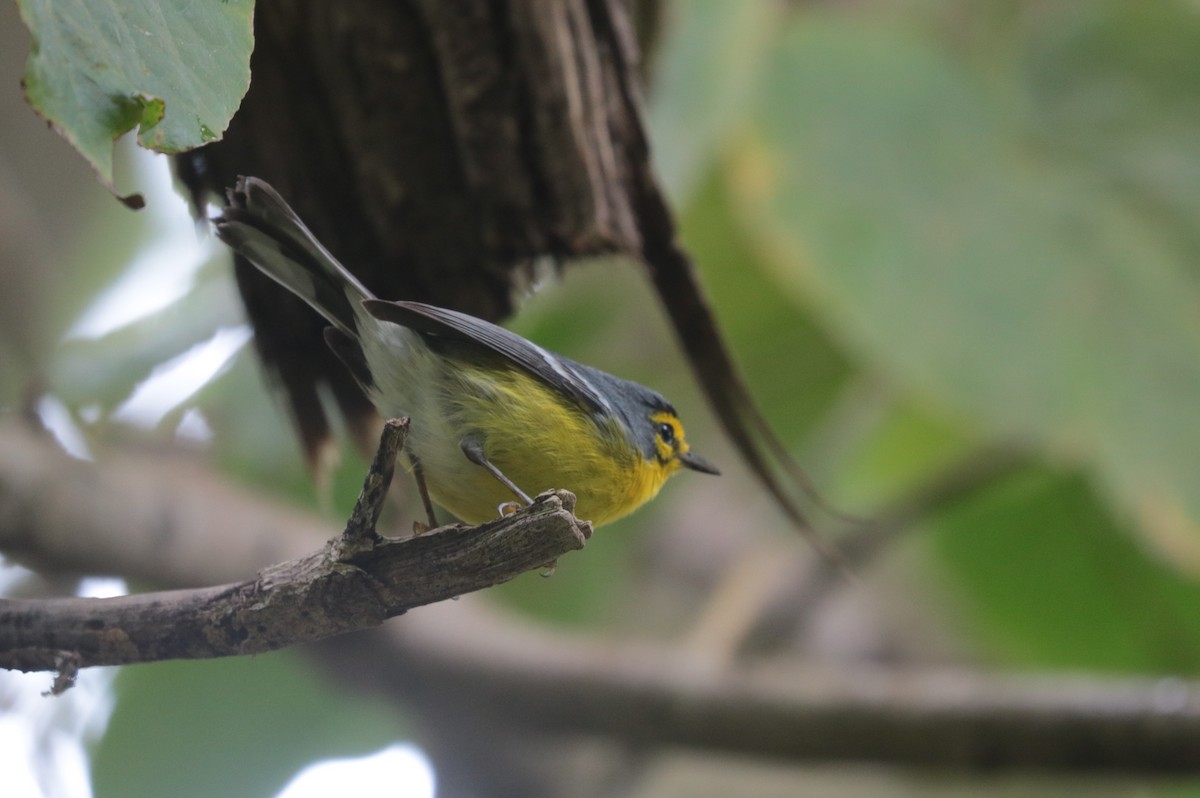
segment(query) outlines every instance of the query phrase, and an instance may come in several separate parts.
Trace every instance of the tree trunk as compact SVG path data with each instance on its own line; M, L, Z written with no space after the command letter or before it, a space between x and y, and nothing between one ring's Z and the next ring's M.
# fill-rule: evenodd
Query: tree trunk
M380 297L430 302L496 321L511 312L513 288L531 275L533 263L605 252L641 252L633 173L646 169L644 132L631 96L637 96L636 49L627 7L616 0L464 0L450 4L429 0L259 0L251 88L224 139L180 160L180 172L196 195L230 186L240 173L261 176L277 188L328 248ZM373 439L373 411L322 339L323 320L250 266L240 262L236 275L262 358L287 394L311 464L316 464L329 431L317 388L326 383L361 438Z

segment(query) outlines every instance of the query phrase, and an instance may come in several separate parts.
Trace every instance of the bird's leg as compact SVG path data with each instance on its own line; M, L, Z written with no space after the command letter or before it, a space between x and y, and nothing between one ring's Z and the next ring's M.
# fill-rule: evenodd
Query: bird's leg
M510 490L526 505L532 504L531 499L487 458L483 450L482 445L477 438L468 437L461 442L460 447L466 457L472 462L483 467L502 484ZM512 502L502 504L498 509L501 515L510 515L517 509Z
M483 451L481 443L475 438L465 438L460 445L463 452L470 461L487 469L495 478L509 489L526 505L532 504L531 499L492 463L487 458ZM519 509L519 505L515 502L504 502L498 509L501 516L511 515ZM544 564L543 577L549 577L553 575L557 566L557 559Z
M437 522L425 479L423 468L418 458L409 451L408 455L413 466L413 474L423 506L427 516L428 526L425 530L418 531L417 534L437 527Z

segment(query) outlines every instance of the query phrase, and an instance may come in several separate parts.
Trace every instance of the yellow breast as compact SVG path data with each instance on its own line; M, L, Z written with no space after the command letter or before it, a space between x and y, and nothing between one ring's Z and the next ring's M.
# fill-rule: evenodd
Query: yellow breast
M540 382L515 369L457 369L454 375L457 385L445 386L443 405L447 441L454 449L435 453L416 452L421 458L432 498L467 523L479 523L496 518L498 505L515 499L510 491L457 450L458 441L468 434L480 437L486 457L531 497L551 488L571 490L577 497L575 515L598 526L619 519L655 496L670 475L680 467L677 461L664 465L656 458L648 459L632 444L618 422L609 418L598 424L587 413Z

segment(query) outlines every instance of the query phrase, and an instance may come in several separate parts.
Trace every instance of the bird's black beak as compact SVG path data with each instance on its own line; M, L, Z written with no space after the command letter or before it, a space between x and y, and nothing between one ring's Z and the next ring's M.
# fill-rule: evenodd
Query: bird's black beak
M686 468L703 473L714 475L720 475L719 470L705 459L689 451L678 453L678 459Z

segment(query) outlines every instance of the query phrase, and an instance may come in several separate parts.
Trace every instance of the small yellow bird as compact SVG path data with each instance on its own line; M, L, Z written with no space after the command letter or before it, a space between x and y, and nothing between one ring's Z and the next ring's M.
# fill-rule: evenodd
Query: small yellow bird
M430 498L465 522L477 524L496 517L499 506L554 488L566 488L577 495L576 515L598 526L623 517L657 495L666 480L681 468L712 474L719 472L690 449L675 409L656 391L555 354L503 328L466 314L421 303L377 299L319 243L273 188L258 178L244 177L229 193L229 207L213 222L219 237L256 267L314 307L331 325L325 337L384 417L410 416L412 422L405 448L433 525Z

